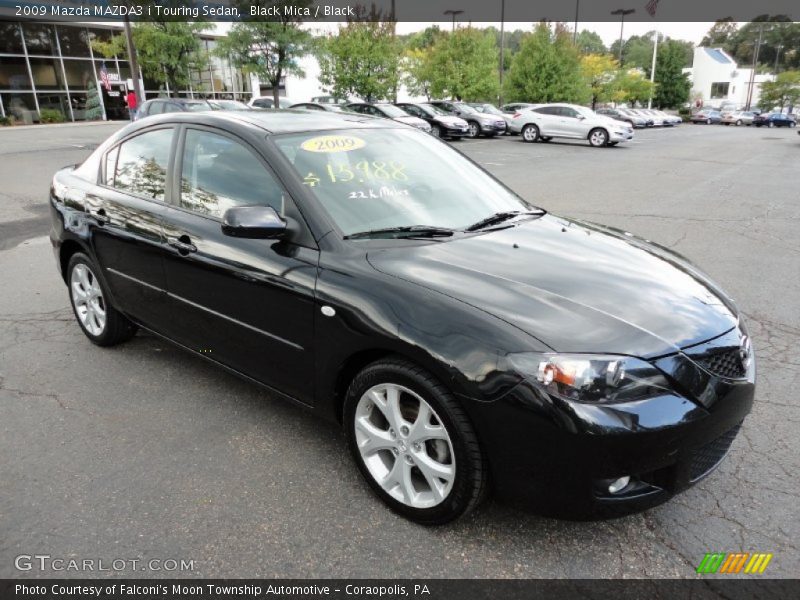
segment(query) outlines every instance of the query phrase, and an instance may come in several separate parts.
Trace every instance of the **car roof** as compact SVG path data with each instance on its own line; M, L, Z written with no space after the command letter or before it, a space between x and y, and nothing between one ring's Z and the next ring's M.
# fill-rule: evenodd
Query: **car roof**
M390 119L379 119L349 112L312 111L285 109L272 112L258 110L244 111L211 111L172 113L151 116L136 122L148 126L163 122L175 122L214 125L234 124L247 125L259 128L270 134L279 134L300 132L358 128L363 129L404 128L408 127Z

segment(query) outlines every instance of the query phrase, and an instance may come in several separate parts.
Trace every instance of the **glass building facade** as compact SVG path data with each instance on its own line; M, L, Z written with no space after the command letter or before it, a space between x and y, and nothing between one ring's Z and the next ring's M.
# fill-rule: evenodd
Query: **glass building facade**
M20 123L33 123L39 121L41 109L59 110L67 121L85 120L85 107L89 87L98 85L101 67L105 64L109 79L111 91L101 86L101 98L105 115L109 119L128 119L125 101L126 83L132 76L128 61L123 57L105 58L94 53L91 44L92 39L109 40L112 35L121 33L121 27L99 26L94 24L66 23L53 24L34 22L0 20L0 116L13 118ZM191 82L186 90L168 90L165 85L143 77L146 98L168 95L198 98L224 98L248 101L251 96L249 79L240 70L232 68L228 62L210 54L216 43L214 36L201 36L201 46L208 55L207 68L191 72Z

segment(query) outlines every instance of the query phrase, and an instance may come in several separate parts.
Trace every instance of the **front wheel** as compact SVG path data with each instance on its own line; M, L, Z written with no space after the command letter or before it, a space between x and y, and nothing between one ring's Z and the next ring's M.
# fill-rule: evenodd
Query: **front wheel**
M523 127L522 131L522 135L523 141L530 143L536 142L539 138L539 131L538 127L534 124L528 124Z
M770 128L773 128L775 126L774 122L770 121L768 124L769 129Z
M790 122L789 125L790 128L792 128L796 127L796 122Z
M710 118L706 120L706 123L707 125L711 125L712 124L712 120Z
M471 424L452 394L436 379L418 366L398 358L379 361L365 368L350 384L345 400L344 421L348 444L359 469L375 493L393 510L418 523L436 525L451 521L465 514L477 506L485 496L488 480L488 467Z
M137 328L123 315L109 304L107 291L97 275L97 268L87 255L78 252L71 257L67 270L67 280L71 305L75 316L84 334L94 343L100 346L112 346L126 341L135 335Z
M432 130L431 132L434 137L440 138L442 137L442 133L441 129L439 125L434 125L432 126Z
M477 138L480 134L480 125L476 122L470 121L468 125L469 127L468 136L471 138Z
M735 126L740 126L742 125L742 121L741 120L737 120L735 124L737 125Z
M588 137L590 145L594 147L601 147L605 146L608 142L608 133L604 129L598 128L594 129L590 132Z

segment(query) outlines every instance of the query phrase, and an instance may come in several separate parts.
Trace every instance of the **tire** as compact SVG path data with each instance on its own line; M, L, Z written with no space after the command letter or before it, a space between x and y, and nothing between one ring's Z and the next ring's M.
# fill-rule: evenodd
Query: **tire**
M606 130L601 128L595 128L589 132L588 139L591 146L596 147L601 147L606 146L609 140L608 134Z
M796 122L790 122L789 124L789 128L793 128L796 127Z
M735 126L740 126L742 125L742 121L741 120L737 120L735 124L737 125Z
M768 128L772 128L776 126L775 125L773 121L769 121L768 124Z
M401 358L389 358L369 365L354 378L348 389L344 404L343 419L346 438L354 460L373 491L393 510L411 520L424 525L440 525L456 519L470 512L482 502L488 490L488 465L470 421L449 390L425 370ZM431 433L421 442L413 442L423 403L427 406L425 424ZM362 449L377 443L378 448L371 451ZM451 478L436 476L445 473Z
M138 328L108 302L109 295L104 283L95 275L99 270L87 255L78 252L71 257L67 269L67 282L70 301L75 317L81 329L91 342L99 346L112 346L127 341L135 335Z
M441 129L439 125L434 125L432 126L432 130L431 132L433 136L438 138L442 138L442 133Z
M539 128L534 124L526 124L522 129L521 134L524 142L532 143L538 141L540 136Z
M468 137L473 139L479 137L481 130L480 126L477 122L469 121L468 124L469 128Z
M705 121L705 122L707 125L711 125L712 124L712 120L710 118Z

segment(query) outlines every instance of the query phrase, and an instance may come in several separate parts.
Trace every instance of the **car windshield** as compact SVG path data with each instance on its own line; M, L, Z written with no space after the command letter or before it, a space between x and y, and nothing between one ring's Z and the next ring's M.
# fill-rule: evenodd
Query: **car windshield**
M473 114L478 112L475 108L466 104L458 104L460 105L456 105L459 109L468 114Z
M481 112L497 115L503 115L502 111L490 104L485 104L480 107Z
M209 102L212 106L227 110L239 110L248 109L249 107L245 104L241 102L232 100L214 100Z
M499 212L526 211L536 209L478 168L459 153L427 134L421 132L387 128L314 132L280 135L273 138L279 149L293 165L297 174L345 235L384 228L423 226L460 230Z
M408 117L409 115L402 109L392 105L388 104L381 104L375 106L388 116L392 118L401 117Z
M213 105L205 101L199 102L185 102L184 105L187 111L195 111L193 112L212 110L219 110L219 107Z
M434 115L445 116L449 114L433 105L429 104L419 104L418 106L422 107L425 111Z

